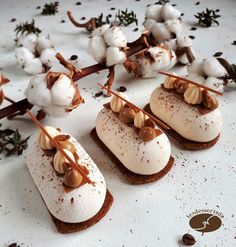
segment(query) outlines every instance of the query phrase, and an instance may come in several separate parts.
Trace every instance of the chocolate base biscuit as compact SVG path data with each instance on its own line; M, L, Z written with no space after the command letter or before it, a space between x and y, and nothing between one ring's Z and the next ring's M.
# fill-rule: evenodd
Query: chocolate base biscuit
M61 221L55 217L51 214L52 219L59 233L67 234L68 233L72 233L84 230L91 226L95 224L103 218L107 213L112 205L113 201L113 197L111 193L107 190L105 200L102 207L98 213L96 215L89 219L83 222L77 223L68 223Z
M126 168L120 161L99 138L96 131L96 127L91 131L90 135L92 138L96 143L108 156L117 167L119 170L126 178L131 184L137 184L135 185L150 183L155 181L158 180L164 176L170 171L173 166L174 162L174 159L171 155L167 164L164 169L163 169L159 172L155 174L149 175L142 175L134 173Z
M189 140L183 137L174 130L175 129L169 128L171 129L163 129L163 130L167 135L172 137L176 142L178 144L183 148L189 150L195 151L209 148L213 146L218 141L220 134L214 139L212 141L206 142L197 142ZM153 114L150 108L150 104L147 104L144 108L144 110L150 114L151 114L156 118L163 122L163 121Z

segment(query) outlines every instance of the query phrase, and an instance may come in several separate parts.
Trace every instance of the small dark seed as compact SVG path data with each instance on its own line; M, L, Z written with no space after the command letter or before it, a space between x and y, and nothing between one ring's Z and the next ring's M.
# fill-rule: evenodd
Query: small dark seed
M199 5L200 3L201 2L196 2L195 5Z
M123 86L120 86L117 90L117 91L122 92L128 91L127 90L127 88Z
M79 2L76 2L75 6L76 5L81 5L83 3Z
M184 16L184 13L181 13L181 16Z
M16 20L16 18L13 18L9 21L11 22L15 22Z
M99 97L104 93L101 91L97 93L96 92L95 97Z
M215 12L219 12L220 10L221 9L216 9Z
M87 18L85 17L81 17L80 20L85 20Z
M138 31L138 28L134 28L133 30L134 32Z
M195 39L195 36L191 35L188 37L191 39Z
M217 52L212 56L217 57L218 57L222 55L224 54L221 52Z
M60 24L61 23L65 23L65 20L61 20Z
M106 17L111 18L112 16L112 14L108 14L108 16Z
M110 10L115 10L115 8L113 7L111 7Z
M198 29L195 27L191 27L191 29L189 30L194 31Z
M72 55L70 58L70 60L75 60L79 57L76 55Z
M232 43L232 45L236 45L236 41L235 39Z
M177 4L172 4L173 7L177 6Z
M37 6L36 9L41 9L41 6Z
M182 242L186 245L190 246L194 245L196 241L194 237L190 234L186 233L187 234L184 234L182 238Z

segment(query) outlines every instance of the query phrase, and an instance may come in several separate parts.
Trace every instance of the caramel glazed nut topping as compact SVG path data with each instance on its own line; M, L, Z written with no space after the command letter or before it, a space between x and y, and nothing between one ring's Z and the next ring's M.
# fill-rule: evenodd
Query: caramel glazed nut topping
M56 150L56 152L54 156L52 161L54 170L55 170L58 175L64 176L63 181L63 183L67 186L71 188L75 188L79 187L82 183L83 179L82 175L77 170L73 169L70 165L70 163L60 150ZM55 128L49 126L45 126L45 130L57 141L62 148L63 150L70 159L77 163L79 159L74 144L69 141L70 137L69 135L65 135L61 134L61 132ZM56 148L55 146L43 132L40 132L38 140L39 142L40 147L44 150L55 150Z
M164 82L163 85L165 89L170 90L170 89L179 94L183 95L184 101L189 104L192 105L201 105L205 108L211 111L217 108L218 107L218 103L217 99L212 96L210 96L208 91L196 86L184 81L181 81L181 79L177 79L173 77L167 77Z
M147 142L152 140L156 137L160 135L162 132L158 129L155 128L155 124L150 120L148 116L145 115L142 111L138 111L134 109L127 105L127 103L123 100L114 95L113 96L110 103L111 110L115 113L119 114L118 115L119 120L126 124L129 124L134 127L138 129L138 135L140 139L144 142ZM128 100L128 97L123 93L119 92L118 95L123 98L127 100Z

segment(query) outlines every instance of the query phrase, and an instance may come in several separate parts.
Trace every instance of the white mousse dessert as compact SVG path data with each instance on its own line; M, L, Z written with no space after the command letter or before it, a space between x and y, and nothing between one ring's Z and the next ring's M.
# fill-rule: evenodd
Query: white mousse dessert
M105 107L105 108L101 110L97 117L96 124L96 128L97 134L100 139L105 145L119 160L126 168L134 173L144 175L150 175L158 173L166 167L170 158L171 152L170 142L165 134L156 126L148 127L146 123L148 119L146 115L142 112L136 112L132 109L126 106L126 103L121 99L113 95L110 105L110 109ZM123 93L119 93L122 98L128 98Z
M223 122L221 114L216 99L210 96L207 91L195 86L184 83L177 85L175 83L176 79L172 78L167 78L162 87L158 86L152 93L150 99L150 108L153 114L168 125L181 136L188 140L199 142L209 142L218 137L221 131ZM199 109L199 105L205 106L207 111L203 114ZM174 90L178 91L173 93ZM171 89L171 92L167 91Z
M55 146L51 144L49 139L42 132L37 140L35 140L29 149L27 160L28 168L39 191L48 209L53 216L61 221L68 223L79 223L88 220L97 214L102 207L106 196L106 183L103 176L94 162L84 149L73 137L69 136L68 140L62 142L63 149L72 160L76 160L77 156L79 165L88 171L87 177L93 182L91 183L82 183L83 178L80 174L67 169L66 163L68 162L62 154L58 150L53 157L45 154L44 150L49 150L55 148ZM50 135L53 137L63 134L53 127L45 127ZM70 189L65 191L65 183Z

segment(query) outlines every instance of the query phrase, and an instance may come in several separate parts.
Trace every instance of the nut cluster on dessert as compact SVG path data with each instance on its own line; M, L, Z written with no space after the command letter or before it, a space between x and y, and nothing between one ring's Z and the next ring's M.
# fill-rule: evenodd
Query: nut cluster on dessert
M143 142L147 142L152 140L156 137L160 135L162 132L158 129L155 128L155 125L151 119L141 111L138 111L130 106L123 100L114 95L111 100L110 105L112 111L117 114L117 116L121 122L122 122L136 129L139 137ZM128 101L128 98L124 93L120 92L117 94Z
M177 79L173 77L167 77L163 83L163 87L168 90L172 90L172 91L182 95L185 102L191 105L200 105L204 107L206 109L211 111L217 108L218 107L218 103L217 99L210 95L208 91L200 87L196 86L184 81L181 81L181 79Z
M43 132L40 132L38 140L39 142L40 147L42 148L46 155L50 154L46 151L52 151L53 155L53 159L52 161L53 167L56 172L58 176L64 176L63 181L64 185L65 185L71 188L75 188L79 187L82 183L83 182L83 178L81 174L77 170L70 166L70 162L69 161L60 150L57 150L55 146ZM49 126L46 126L45 129L50 135L61 147L63 151L64 152L65 152L67 156L77 164L78 164L79 158L74 145L70 140L70 136L68 135L63 135L59 130Z

